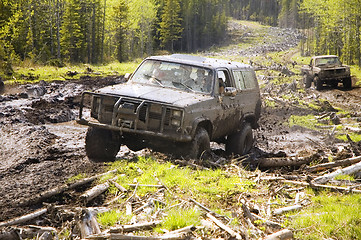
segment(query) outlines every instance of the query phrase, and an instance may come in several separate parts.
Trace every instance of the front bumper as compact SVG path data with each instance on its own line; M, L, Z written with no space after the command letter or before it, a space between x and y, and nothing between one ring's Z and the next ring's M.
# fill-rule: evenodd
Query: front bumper
M81 99L79 113L79 117L76 123L83 125L116 131L122 134L125 133L140 139L147 139L151 141L154 137L160 139L181 142L188 142L192 140L192 136L185 131L182 125L176 127L171 125L173 119L178 117L179 123L183 123L184 113L183 111L181 115L173 118L170 116L170 112L180 110L170 106L160 105L160 103L156 103L144 100L134 99L106 94L102 94L89 92L84 92ZM91 98L92 104L91 110L93 119L87 119L83 118L84 99L88 94ZM155 105L160 112L156 114L151 110ZM105 103L112 99L113 97L114 103L107 105ZM134 109L130 110L128 106L133 104ZM122 104L128 108L122 108Z

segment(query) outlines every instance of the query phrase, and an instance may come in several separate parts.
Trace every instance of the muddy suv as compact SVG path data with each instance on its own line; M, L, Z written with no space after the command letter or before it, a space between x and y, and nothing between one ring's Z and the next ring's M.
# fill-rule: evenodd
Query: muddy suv
M89 159L97 161L108 161L114 159L122 144L135 151L148 147L158 151L170 153L190 158L198 158L205 152L210 149L210 141L222 142L226 144L227 153L242 154L249 152L253 144L253 138L252 129L257 128L261 109L260 91L254 70L248 65L233 62L178 54L164 56L155 56L147 58L142 62L126 83L116 85L103 88L94 92L84 92L82 96L81 105L78 123L89 126L86 138L86 152ZM91 113L87 119L83 118L84 105L87 101L90 105Z
M313 81L317 90L322 90L325 83L335 88L338 86L338 83L342 82L345 89L351 89L352 85L350 73L350 67L342 64L338 57L334 55L325 55L323 56L316 56L312 57L309 65L306 65L301 68L301 72L303 76L303 80L305 88L310 88Z

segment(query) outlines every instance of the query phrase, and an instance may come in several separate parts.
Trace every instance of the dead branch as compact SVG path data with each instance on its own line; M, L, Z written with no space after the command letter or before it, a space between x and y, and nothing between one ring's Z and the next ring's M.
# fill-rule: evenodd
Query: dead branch
M190 225L190 226L185 227L169 232L164 235L171 235L180 234L189 233L195 231L197 229L194 225Z
M355 157L342 160L321 164L314 166L306 168L307 171L312 172L316 172L325 170L333 168L340 166L348 166L357 163L361 161L361 156L357 156L359 157Z
M90 189L80 196L81 200L86 203L90 201L98 196L104 192L109 188L109 183L107 182L100 184Z
M361 193L361 190L354 189L353 187L347 187L331 186L327 185L315 184L303 182L288 180L284 180L283 182L285 183L299 185L305 186L309 186L309 187L317 189L318 188L324 188L329 189L332 191L342 192L349 193Z
M265 240L289 240L293 239L293 233L292 231L287 229L284 229L282 230L267 236L264 238L262 239Z
M91 177L80 180L74 183L66 184L61 186L41 193L37 195L33 198L29 200L23 201L25 202L19 202L18 205L21 206L32 205L38 203L51 197L64 192L84 185L90 183L96 179L101 177L105 175L117 172L117 170L112 170L105 173L96 175Z
M23 223L29 221L38 217L46 213L47 212L47 208L43 208L36 211L26 215L24 215L20 217L13 219L0 223L0 227L10 226Z
M110 240L178 240L186 238L184 234L172 235L163 235L158 237L144 236L127 235L119 234L111 234L110 236Z
M239 239L243 239L241 235L236 232L232 229L230 228L220 221L214 216L210 213L207 213L207 217L211 219L216 225L224 230L231 235L232 238ZM242 235L245 236L244 232Z
M118 189L123 192L127 192L127 189L122 186L115 181L116 177L115 179L109 179L108 181L112 184Z
M279 215L284 213L286 212L299 210L303 207L301 205L297 204L296 205L285 207L274 210L274 212L272 212L276 215Z
M110 233L117 233L130 232L134 231L151 229L155 227L160 224L161 224L161 221L154 221L152 222L148 222L136 224L130 225L123 225L119 227L113 228L110 229Z
M313 160L310 158L261 158L260 160L259 158L258 166L261 168L271 168L287 166L300 166L304 164L308 164Z
M125 197L125 194L121 194L117 196L105 203L106 207L108 205L110 205L115 202L119 200L120 199Z
M165 186L161 185L154 185L140 184L128 184L129 186L134 187L138 186L147 187L161 188Z
M260 220L265 224L272 227L279 227L277 228L281 227L281 224L280 224L276 222L271 221L260 216L253 213L251 213L252 216L258 220Z
M342 174L349 175L360 171L361 169L361 162L355 164L345 168L337 170L331 173L327 174L324 175L314 179L313 182L315 183L322 184L327 182L337 176Z

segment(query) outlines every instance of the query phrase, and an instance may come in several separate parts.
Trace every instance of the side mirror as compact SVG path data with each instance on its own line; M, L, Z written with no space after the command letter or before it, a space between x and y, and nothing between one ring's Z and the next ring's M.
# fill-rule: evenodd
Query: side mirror
M128 81L131 75L131 73L127 73L124 75L124 79L127 81Z
M227 96L235 96L237 92L237 89L233 87L226 87L224 91L224 95Z

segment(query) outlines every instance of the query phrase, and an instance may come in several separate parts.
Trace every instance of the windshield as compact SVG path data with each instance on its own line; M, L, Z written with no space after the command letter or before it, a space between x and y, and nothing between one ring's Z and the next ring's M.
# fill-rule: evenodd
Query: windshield
M319 58L315 59L315 62L316 66L325 65L331 65L329 64L337 65L341 65L341 63L338 57L329 57L325 58Z
M154 60L146 60L137 70L132 77L132 82L147 84L156 85L164 87L176 88L184 90L193 92L197 92L210 93L212 89L212 70L200 67L182 64L177 63L165 62Z

